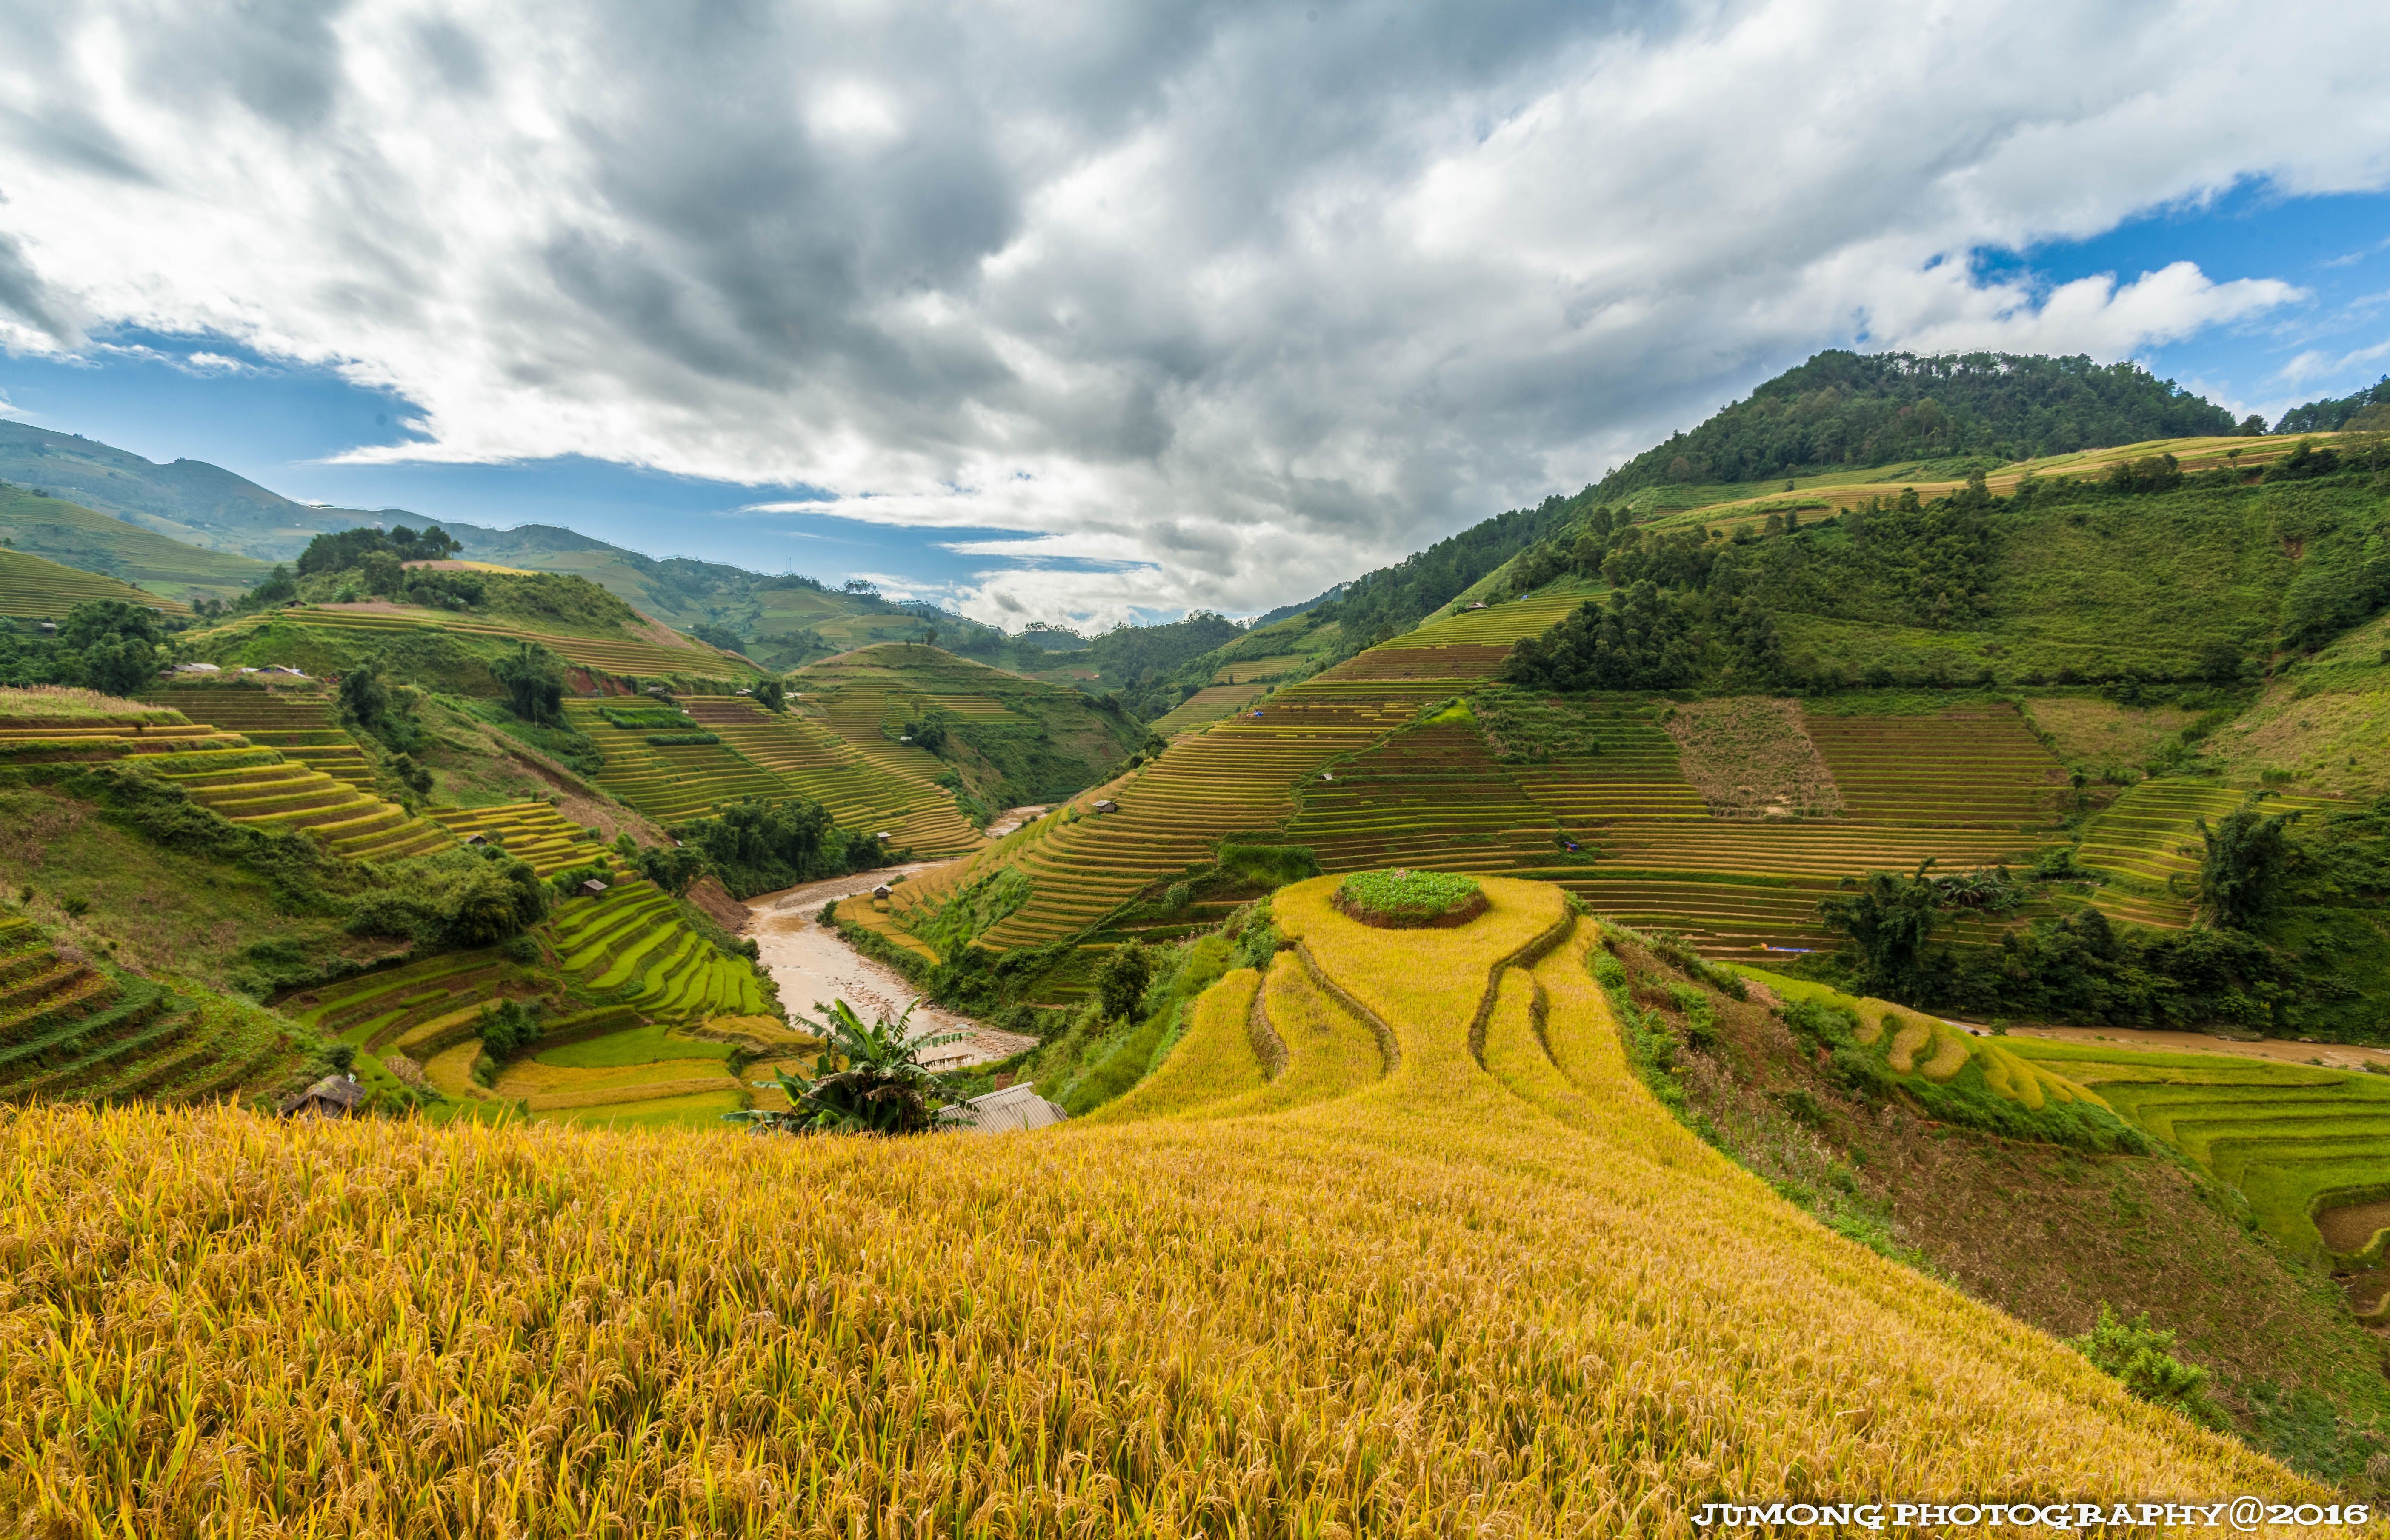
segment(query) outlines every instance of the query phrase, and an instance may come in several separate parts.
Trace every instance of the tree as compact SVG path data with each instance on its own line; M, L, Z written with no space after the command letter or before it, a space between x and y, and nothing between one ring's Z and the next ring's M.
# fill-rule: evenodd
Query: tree
M823 1020L797 1019L821 1034L825 1044L811 1076L783 1070L758 1088L778 1088L791 1104L788 1111L758 1110L725 1114L726 1120L747 1122L753 1132L860 1133L894 1136L928 1132L933 1125L938 1106L959 1097L948 1077L927 1068L919 1060L926 1050L962 1039L962 1033L911 1033L908 1022L918 1000L893 1021L883 1015L870 1026L862 1022L847 1001L838 1000Z
M2197 822L2205 847L2198 878L2198 901L2214 923L2236 929L2247 929L2269 913L2277 897L2278 882L2293 853L2287 830L2296 813L2266 816L2253 804L2243 804L2211 828L2204 817Z
M379 725L391 707L390 690L373 665L366 663L342 677L338 695L340 705L359 725L369 729Z
M641 849L633 861L640 875L675 897L680 897L707 869L706 857L700 851L685 846L659 847Z
M492 667L492 673L508 690L511 708L518 717L535 724L561 725L560 704L565 686L564 661L544 647L523 641L515 652L501 657Z
M1851 937L1864 989L1885 997L1916 997L1927 949L1944 897L1939 885L1926 878L1934 859L1929 857L1908 877L1879 870L1863 879L1843 878L1840 887L1857 890L1851 896L1831 895L1819 901L1818 910L1827 928Z
M785 711L786 694L785 685L777 678L765 678L754 688L753 699L767 710L777 712Z
M1097 971L1096 983L1100 1007L1106 1019L1116 1020L1134 1020L1154 972L1150 957L1143 944L1133 942L1113 949Z
M120 600L97 600L75 604L59 628L59 644L67 656L61 660L61 672L70 679L104 694L126 696L153 680L165 659L157 647L165 640L166 628L155 610Z

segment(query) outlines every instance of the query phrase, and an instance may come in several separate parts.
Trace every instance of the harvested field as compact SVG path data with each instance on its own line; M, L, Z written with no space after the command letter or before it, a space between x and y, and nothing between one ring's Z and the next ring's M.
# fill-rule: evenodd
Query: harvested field
M1832 816L1844 811L1843 798L1825 762L1805 729L1798 702L1781 698L1739 697L1680 704L1661 714L1662 725L1681 748L1680 769L1714 816L1724 818Z

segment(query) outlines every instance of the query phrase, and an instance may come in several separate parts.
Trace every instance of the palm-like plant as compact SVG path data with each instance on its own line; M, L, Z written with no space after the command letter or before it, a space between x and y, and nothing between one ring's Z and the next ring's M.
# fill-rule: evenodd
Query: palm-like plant
M811 1075L782 1070L771 1080L753 1083L760 1088L778 1087L790 1102L787 1111L757 1110L724 1114L727 1120L746 1122L752 1132L866 1133L893 1135L926 1132L933 1125L938 1106L956 1097L950 1077L926 1068L919 1059L925 1050L963 1039L963 1033L912 1033L908 1023L918 999L893 1020L883 1015L867 1026L846 1001L834 1001L822 1020L797 1018L822 1035L825 1045Z

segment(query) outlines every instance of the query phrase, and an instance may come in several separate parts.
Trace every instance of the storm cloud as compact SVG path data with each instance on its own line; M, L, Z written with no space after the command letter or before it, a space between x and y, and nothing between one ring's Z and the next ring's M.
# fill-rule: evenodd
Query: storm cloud
M2113 356L2279 307L2295 291L2272 279L2215 282L2188 263L2042 290L1983 273L1969 254L2097 234L2140 211L2214 197L2252 177L2294 193L2381 187L2390 177L2390 100L2374 77L2390 15L2335 9L2328 47L2250 46L2285 33L2280 6L2008 5L991 5L509 3L202 6L168 0L0 1L0 344L57 351L112 323L225 338L399 391L421 409L411 442L355 456L484 461L580 454L711 478L829 488L841 513L920 527L1021 530L1003 555L1099 558L1114 571L1007 571L961 596L968 611L1005 622L1205 604L1245 613L1304 596L1503 508L1575 486L1815 346L2011 347Z

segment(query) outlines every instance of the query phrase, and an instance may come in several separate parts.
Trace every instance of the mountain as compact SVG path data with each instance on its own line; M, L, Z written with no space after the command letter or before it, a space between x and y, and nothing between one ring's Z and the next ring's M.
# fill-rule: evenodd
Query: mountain
M79 435L55 432L18 421L0 419L0 481L69 497L77 503L188 545L272 561L294 557L315 534L383 521L385 516L360 510L319 507L296 503L212 464L182 458L164 466Z
M1987 353L1928 356L1894 353L1865 355L1831 349L1771 379L1690 431L1677 433L1608 474L1593 491L1609 501L1644 486L1672 483L1730 483L1914 460L1978 456L1998 462L2161 439L2263 430L2261 422L2237 425L2229 412L2127 362L2100 366L2088 358Z

